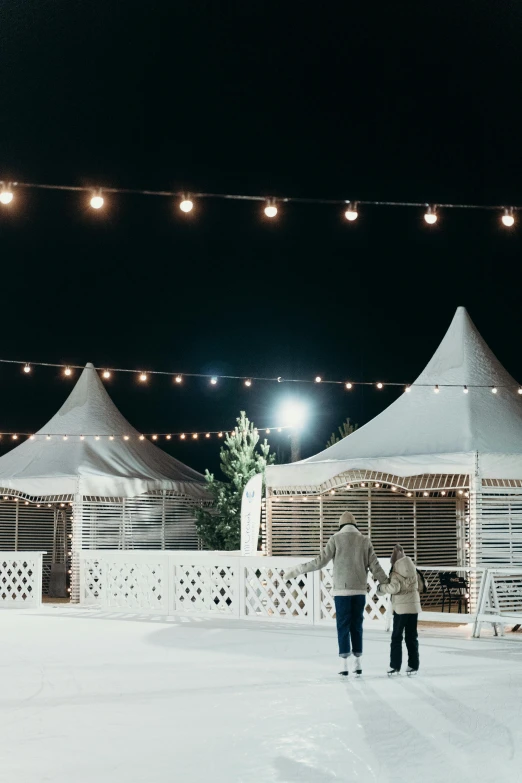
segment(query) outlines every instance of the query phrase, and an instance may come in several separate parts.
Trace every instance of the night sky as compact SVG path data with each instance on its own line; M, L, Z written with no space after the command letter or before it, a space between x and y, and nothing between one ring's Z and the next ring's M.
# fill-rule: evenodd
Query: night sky
M522 11L518 2L355 3L135 2L59 0L3 0L0 21L0 180L331 198L520 205L521 137ZM522 228L503 231L496 213L450 211L428 230L419 210L367 207L351 225L336 206L286 205L270 223L256 203L197 201L193 214L185 217L169 199L114 195L99 214L88 208L85 195L24 191L0 214L1 302L0 312L1 358L197 372L411 382L431 357L458 305L465 305L491 348L516 379L522 379L520 283ZM361 425L393 400L398 392L257 383L247 390L232 380L211 389L205 381L191 380L180 387L158 377L144 388L124 374L108 384L112 398L135 427L143 432L230 428L242 408L261 426L275 424L275 411L286 394L299 395L310 407L303 457L321 449L334 428L348 415ZM36 369L28 378L16 367L0 366L1 430L31 431L41 427L63 402L72 384L52 369ZM171 443L168 451L199 470L217 465L218 443ZM275 435L273 442L288 459L288 437Z

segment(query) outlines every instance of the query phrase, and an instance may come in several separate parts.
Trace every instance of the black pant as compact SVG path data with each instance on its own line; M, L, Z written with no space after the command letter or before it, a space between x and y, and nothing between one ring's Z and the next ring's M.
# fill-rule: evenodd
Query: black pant
M364 610L366 603L366 595L358 595L354 596L335 596L334 599L336 610L336 619L339 649L339 657L347 658L353 650L354 656L361 656L363 648L363 624Z
M391 643L390 668L397 670L401 670L402 658L402 647L403 631L405 636L405 641L408 653L408 666L416 670L419 668L419 655L417 626L418 614L398 614L394 612L393 621L393 629Z

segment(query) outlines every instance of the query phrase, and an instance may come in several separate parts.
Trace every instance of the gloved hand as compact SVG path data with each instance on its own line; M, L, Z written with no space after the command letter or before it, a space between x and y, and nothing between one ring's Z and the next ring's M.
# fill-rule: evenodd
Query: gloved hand
M294 579L300 574L300 571L298 567L296 567L284 573L284 580L287 581Z
M383 596L386 594L382 588L381 584L380 583L377 587L376 591L377 595L382 596Z

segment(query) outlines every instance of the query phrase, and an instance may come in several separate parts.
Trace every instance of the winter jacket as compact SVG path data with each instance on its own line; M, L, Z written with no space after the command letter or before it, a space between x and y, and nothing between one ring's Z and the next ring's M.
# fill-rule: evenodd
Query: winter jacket
M410 557L406 556L396 561L393 567L388 583L379 585L376 592L380 595L391 594L391 601L394 612L398 614L417 614L421 612L420 595L420 590L422 586L414 564Z
M342 529L335 533L329 540L323 553L313 560L309 562L296 567L290 572L292 576L322 569L333 559L333 596L367 594L367 575L369 569L374 579L381 582L387 582L386 574L380 565L370 540L367 536L362 535L354 525L345 525Z

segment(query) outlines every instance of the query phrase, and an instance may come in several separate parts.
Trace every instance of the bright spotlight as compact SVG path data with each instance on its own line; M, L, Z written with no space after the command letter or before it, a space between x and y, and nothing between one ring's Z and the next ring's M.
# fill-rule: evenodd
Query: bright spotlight
M303 428L307 415L307 409L305 405L297 401L287 401L282 407L280 411L279 420L282 426L294 427Z

